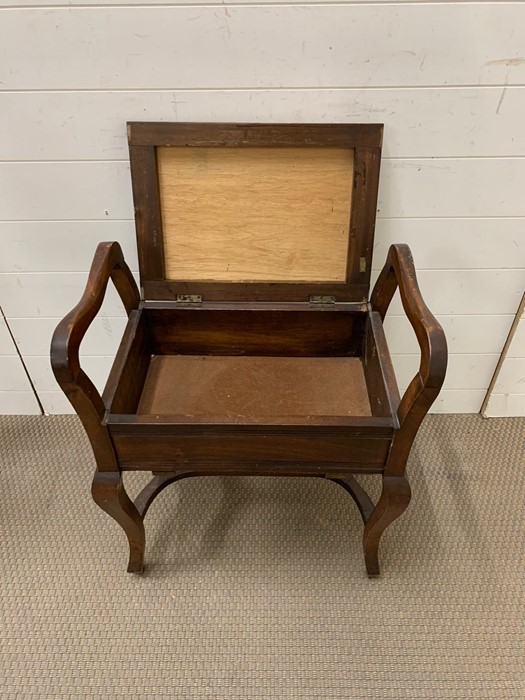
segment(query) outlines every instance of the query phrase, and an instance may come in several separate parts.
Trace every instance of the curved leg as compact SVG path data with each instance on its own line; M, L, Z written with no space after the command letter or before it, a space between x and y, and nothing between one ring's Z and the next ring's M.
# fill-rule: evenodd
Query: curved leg
M101 472L97 471L94 477L91 491L95 503L113 518L123 529L128 539L130 552L129 561L127 571L131 573L142 573L144 566L145 534L143 520L133 503L129 498L124 488L120 472Z
M179 473L164 474L154 476L142 490L135 500L134 504L140 516L144 518L151 504L161 491L169 485L185 476L185 472L177 472Z
M377 504L365 524L363 544L366 568L369 577L379 576L378 550L381 537L385 529L403 513L410 502L411 492L408 480L403 476L398 477L384 476L382 492Z
M333 478L327 477L333 482L338 484L346 490L351 496L357 505L364 523L366 523L374 508L374 505L368 494L352 475L348 475L343 478Z

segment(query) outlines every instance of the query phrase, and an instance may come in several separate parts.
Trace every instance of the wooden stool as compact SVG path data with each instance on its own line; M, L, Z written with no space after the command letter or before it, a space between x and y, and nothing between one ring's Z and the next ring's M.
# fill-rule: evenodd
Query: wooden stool
M123 527L130 546L128 572L143 572L145 547L144 516L155 497L170 483L189 476L214 475L308 476L330 479L345 488L356 502L364 522L363 552L369 577L379 575L378 548L383 530L404 512L411 498L405 467L417 429L439 392L445 376L447 353L445 334L422 300L409 247L393 245L370 298L369 289L383 125L281 125L132 123L128 125L141 285L140 294L117 242L98 245L82 299L55 329L51 352L54 375L77 412L90 439L97 465L92 487L93 500ZM128 322L102 397L79 365L79 345L99 309L111 277L128 313ZM421 347L421 367L400 400L382 323L396 288ZM122 471L149 470L154 476L133 503L123 488ZM375 505L355 478L355 474L378 474L382 480L382 494Z

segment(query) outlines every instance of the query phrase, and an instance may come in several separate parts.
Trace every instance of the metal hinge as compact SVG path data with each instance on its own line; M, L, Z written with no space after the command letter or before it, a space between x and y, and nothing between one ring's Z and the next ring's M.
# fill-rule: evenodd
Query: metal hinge
M185 304L202 304L202 295L176 295L176 303Z
M319 305L334 304L336 300L334 296L319 296L315 295L309 297L309 304Z

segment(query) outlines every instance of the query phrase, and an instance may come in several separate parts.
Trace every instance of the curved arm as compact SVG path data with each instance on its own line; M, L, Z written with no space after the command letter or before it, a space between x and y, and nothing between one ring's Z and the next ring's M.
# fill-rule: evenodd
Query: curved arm
M443 329L424 303L419 287L411 252L408 246L403 244L395 244L390 247L385 265L377 280L370 299L372 310L377 311L383 320L396 290L399 287L402 304L406 314L416 334L421 351L421 358L419 370L409 385L399 405L398 416L401 427L409 415L413 418L416 432L422 419L439 393L445 377L447 364L447 344Z
M125 262L120 245L116 242L105 242L98 245L90 270L85 290L79 302L64 318L58 325L53 335L51 346L51 362L55 378L75 409L91 437L100 430L100 420L104 413L104 405L100 395L90 379L80 367L79 356L79 347L86 332L102 305L109 280L112 279L129 316L134 309L138 308L140 297L137 286L129 268Z

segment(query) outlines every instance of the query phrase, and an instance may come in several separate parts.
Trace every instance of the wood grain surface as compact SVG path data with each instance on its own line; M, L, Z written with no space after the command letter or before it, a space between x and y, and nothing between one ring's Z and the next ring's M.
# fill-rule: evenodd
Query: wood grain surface
M163 147L157 149L160 197L163 223L166 279L211 280L234 282L257 281L345 281L353 176L353 150L341 148L177 148Z

